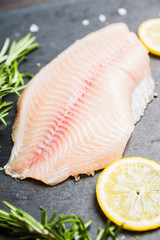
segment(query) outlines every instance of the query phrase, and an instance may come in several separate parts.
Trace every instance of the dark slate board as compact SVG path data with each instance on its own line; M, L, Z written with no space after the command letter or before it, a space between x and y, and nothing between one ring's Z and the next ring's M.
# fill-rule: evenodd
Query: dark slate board
M119 22L121 21L127 23L130 29L136 32L139 24L143 21L150 18L157 17L160 10L160 4L159 0L152 0L152 5L150 0L133 0L135 1L119 0L115 1L109 0L81 0L77 1L73 0L65 0L52 3L41 5L5 12L0 14L0 48L7 36L13 39L18 39L29 31L30 25L34 23L38 25L40 29L36 34L38 42L45 44L40 49L29 55L29 60L21 65L21 71L30 72L34 74L39 70L35 63L40 62L42 67L62 51L76 40L91 32L104 26L104 23L99 22L98 17L101 14L106 14L108 23ZM59 213L67 214L73 212L81 217L86 221L92 219L93 224L90 230L94 240L98 226L104 226L106 220L97 203L95 192L96 183L100 172L97 172L94 177L87 177L83 176L79 182L75 182L72 178L54 187L47 186L40 182L32 180L15 180L0 171L0 208L4 208L1 200L6 200L27 211L40 220L40 212L37 206L43 205L50 214L54 210L58 210ZM136 126L127 146L125 151L124 156L139 156L149 158L154 160L160 163L160 102L158 97L150 105L147 110L145 115ZM17 96L10 97L15 103L10 115L7 119L8 127L0 126L0 166L4 166L8 160L12 146L11 136L11 129L16 113L16 106ZM160 229L148 232L143 233L131 233L124 230L120 236L120 239L135 239L136 235L139 234L142 240L160 240ZM160 70L159 66L160 62L158 58L151 56L151 67L153 76L155 81L159 81ZM119 7L125 7L128 11L127 16L121 16L116 12ZM6 235L0 231L0 240L17 239ZM81 23L83 19L90 19L90 24L84 27ZM160 85L155 91L160 94Z

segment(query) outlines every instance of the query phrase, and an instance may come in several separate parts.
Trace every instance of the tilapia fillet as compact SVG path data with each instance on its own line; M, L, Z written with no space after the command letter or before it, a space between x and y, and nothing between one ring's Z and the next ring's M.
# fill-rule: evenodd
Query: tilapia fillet
M91 33L82 39L77 41L47 65L29 82L28 86L23 92L18 102L18 114L13 129L13 135L14 146L8 163L5 167L5 172L15 178L32 178L40 180L50 185L54 185L65 180L70 176L76 176L80 174L89 174L96 170L102 169L115 160L121 157L132 132L134 128L134 123L138 121L143 114L146 106L152 99L154 88L154 83L150 73L149 59L147 50L140 42L135 34L129 31L128 27L122 23L116 23L108 26L98 31Z

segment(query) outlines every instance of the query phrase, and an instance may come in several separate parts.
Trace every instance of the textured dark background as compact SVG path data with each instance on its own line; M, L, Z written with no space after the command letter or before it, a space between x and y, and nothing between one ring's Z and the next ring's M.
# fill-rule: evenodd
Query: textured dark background
M29 31L30 24L36 23L39 27L39 32L35 34L39 43L43 43L45 45L29 55L28 61L22 64L21 70L35 74L39 69L36 65L39 61L42 67L77 39L82 37L87 34L104 26L106 24L99 22L98 17L101 14L105 14L107 18L107 23L119 22L123 22L127 23L130 29L136 32L139 24L143 21L150 18L157 17L160 11L160 4L159 0L136 0L132 1L122 0L98 0L81 0L77 1L73 0L64 0L20 9L0 13L0 48L7 36L13 39L18 39ZM98 176L100 172L97 172L94 177L87 177L83 176L79 182L75 182L73 177L64 182L54 187L47 186L37 181L31 180L15 180L5 174L2 170L0 173L0 208L4 208L2 201L6 200L27 211L40 220L40 212L37 206L43 205L50 215L53 210L58 210L59 213L67 214L73 212L81 217L86 221L92 219L93 224L90 230L94 240L98 226L104 226L106 219L99 207L96 200L95 189ZM160 102L158 97L149 106L145 115L136 126L127 146L125 151L124 156L139 156L149 158L154 160L160 163ZM11 129L16 113L16 106L17 96L9 97L15 102L14 107L7 119L8 126L6 128L0 123L0 166L4 166L8 160L12 146L11 136ZM160 229L148 232L142 233L132 233L125 231L120 235L120 239L135 239L137 234L140 235L142 240L160 240ZM156 57L151 56L151 68L153 76L157 83L160 79L160 59ZM117 12L119 7L125 7L128 11L127 16L120 16ZM17 239L5 234L0 229L0 240ZM82 19L89 19L91 23L87 26L82 26ZM156 92L160 94L160 86L157 86Z

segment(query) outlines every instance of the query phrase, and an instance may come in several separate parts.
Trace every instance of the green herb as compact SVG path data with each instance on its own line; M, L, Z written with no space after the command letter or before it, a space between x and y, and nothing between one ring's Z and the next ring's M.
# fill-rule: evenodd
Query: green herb
M136 236L136 240L140 240L142 239L138 236Z
M6 39L4 44L0 52L0 118L1 122L5 125L7 125L7 124L4 118L8 115L10 110L12 107L13 102L9 101L4 101L4 97L12 93L16 93L19 97L20 95L19 91L25 88L27 86L25 86L23 78L25 77L32 78L32 74L26 73L20 73L18 69L19 65L24 59L25 55L27 54L39 46L39 44L35 42L36 38L31 36L31 34L27 34L27 35L17 42L13 41L9 49L10 41L9 37Z
M18 236L22 239L51 240L92 240L90 235L88 231L89 226L92 224L92 220L85 223L83 221L80 217L76 217L73 213L67 216L63 216L62 214L58 216L58 220L55 221L56 212L54 212L51 218L47 221L47 214L46 210L42 207L40 207L41 211L41 223L24 211L17 208L9 203L4 201L4 203L10 210L10 212L5 211L0 209L0 228L6 229L8 234L9 232ZM98 228L98 232L95 240L106 240L110 236L114 240L118 240L117 236L122 228L122 226L118 227L112 224L110 220L108 220L105 229Z

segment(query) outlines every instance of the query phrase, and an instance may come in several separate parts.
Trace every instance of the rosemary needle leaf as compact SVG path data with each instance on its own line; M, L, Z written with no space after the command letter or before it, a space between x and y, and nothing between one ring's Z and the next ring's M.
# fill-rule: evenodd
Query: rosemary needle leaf
M119 233L120 233L123 228L123 223L122 225L118 227L115 231L115 237L117 237Z
M6 58L6 56L4 56L9 46L9 43L10 43L10 39L8 38L5 40L5 42L0 53L0 62L3 62L3 59L5 59ZM3 57L3 58L2 57ZM5 58L4 57L5 57Z
M0 110L1 108L0 115L0 120L4 125L8 125L7 124L4 118L9 114L9 110L13 107L2 109L7 105L3 105L2 101L4 97L12 93L16 93L19 97L20 95L19 91L20 91L26 87L24 83L24 77L31 78L33 77L33 75L29 73L20 73L18 69L20 63L24 60L24 56L32 51L36 48L39 47L39 44L35 42L36 38L34 37L29 33L17 42L13 41L9 49L10 41L9 37L6 39L2 48L0 52Z
M90 221L86 222L85 224L85 228L89 228L89 227L92 223L91 219Z
M41 206L40 205L41 213L41 221L44 226L47 225L47 213L45 209Z
M88 228L92 223L92 221L89 221L85 224L81 217L76 217L76 214L71 214L64 217L62 213L58 216L58 220L55 220L56 212L57 211L53 212L52 216L48 222L47 219L47 213L45 209L40 205L41 215L41 223L39 222L28 213L20 209L5 201L3 203L9 208L10 212L5 211L0 209L0 228L6 229L8 232L20 237L20 239L47 240L92 240ZM108 220L104 229L98 227L98 232L95 240L107 240L108 238L114 240L118 240L117 236L121 230L123 226L119 227L115 225L109 220ZM140 237L137 236L136 240L140 240Z
M6 127L7 125L7 124L5 120L4 121L4 117L5 117L9 114L9 110L13 107L11 105L10 107L3 109L0 113L0 119ZM0 108L2 106L1 104Z
M11 102L4 102L0 105L0 109L7 106L11 105L13 102L9 101Z
M3 116L3 118L5 113L5 115L9 113L7 112L13 107L9 106L11 107L6 108L2 111L0 113L0 117Z
M98 228L98 232L97 236L95 240L100 240L104 239L103 235L104 237L104 229Z
M4 56L0 58L0 63L4 62L7 58L7 55Z
M54 224L53 221L57 213L57 211L54 211L51 217L48 222L48 225L53 225Z
M25 77L33 78L33 75L29 73L22 73L21 76L22 78Z
M3 117L7 116L9 113L7 115L3 116L0 117L1 122L6 126L7 126L7 124Z

